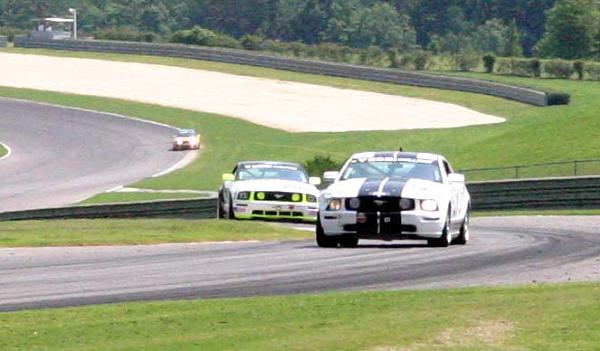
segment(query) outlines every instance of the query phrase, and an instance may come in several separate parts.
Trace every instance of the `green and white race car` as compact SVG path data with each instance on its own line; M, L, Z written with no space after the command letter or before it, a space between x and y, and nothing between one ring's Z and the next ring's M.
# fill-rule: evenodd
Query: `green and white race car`
M223 183L219 190L219 217L233 219L262 219L297 220L315 222L317 218L318 208L318 199L320 192L316 186L322 182L320 178L310 178L304 168L300 165L292 163L265 161L250 161L238 163L231 173L223 175Z

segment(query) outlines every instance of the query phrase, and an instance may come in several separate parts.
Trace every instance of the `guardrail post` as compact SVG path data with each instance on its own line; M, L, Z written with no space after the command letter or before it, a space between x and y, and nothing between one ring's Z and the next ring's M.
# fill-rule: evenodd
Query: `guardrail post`
M577 176L578 174L578 161L574 161L574 176Z

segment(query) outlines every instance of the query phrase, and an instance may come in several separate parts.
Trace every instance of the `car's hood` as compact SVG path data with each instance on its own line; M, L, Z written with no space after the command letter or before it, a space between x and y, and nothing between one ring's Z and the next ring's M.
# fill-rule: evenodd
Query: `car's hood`
M296 181L292 181L271 179L262 179L260 180L251 180L237 181L232 184L232 189L237 192L242 191L253 191L276 192L284 192L297 193L310 194L318 196L319 190L313 185L306 183Z
M445 191L445 184L418 179L409 179L409 180L389 178L357 178L337 182L328 187L323 193L326 196L331 197L348 198L362 196L393 196L411 198L437 198L439 194Z
M197 139L197 137L175 137L174 140L176 142L186 142L184 141L191 142L195 142Z

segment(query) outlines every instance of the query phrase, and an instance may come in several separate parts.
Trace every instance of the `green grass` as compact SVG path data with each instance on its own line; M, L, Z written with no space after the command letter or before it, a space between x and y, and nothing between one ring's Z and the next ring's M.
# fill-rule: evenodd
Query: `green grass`
M168 200L187 199L207 197L207 194L189 193L163 193L141 192L113 192L109 193L103 193L86 200L81 203L84 204L103 204L110 203L133 202L156 200Z
M515 84L566 91L572 95L572 105L541 108L483 95L433 89L418 88L381 83L304 74L251 67L181 59L90 53L61 52L38 50L12 49L8 52L24 52L166 64L264 77L380 92L455 103L483 112L506 117L508 122L502 124L439 130L331 133L289 133L221 116L109 99L4 88L0 89L0 95L108 111L172 124L181 127L194 127L204 135L206 148L201 158L189 167L164 177L143 181L139 187L159 188L215 189L220 181L220 174L229 171L237 161L248 159L274 159L303 162L317 154L329 154L340 161L356 151L394 149L401 145L407 150L430 151L446 155L457 169L479 168L563 160L600 158L600 119L596 117L600 107L600 84L588 81L544 80L476 74L467 74L473 77L497 80Z
M154 219L132 220L101 220L30 221L14 222L0 222L0 247L32 247L65 246L112 245L120 245L201 242L259 240L277 240L304 239L312 237L312 233L267 223L235 221L209 220L186 220Z
M1 143L0 145L0 158L4 157L8 152L8 151Z
M334 350L381 351L404 350L418 351L435 350L597 350L600 343L600 286L596 284L552 285L511 288L480 288L428 291L379 292L226 299L122 304L8 313L0 314L0 349L7 350L231 350Z

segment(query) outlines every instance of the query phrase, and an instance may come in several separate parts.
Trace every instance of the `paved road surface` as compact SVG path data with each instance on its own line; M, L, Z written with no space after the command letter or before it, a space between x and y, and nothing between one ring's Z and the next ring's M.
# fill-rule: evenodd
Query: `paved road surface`
M416 288L434 288L541 282L600 281L600 217L516 217L474 219L472 227L474 238L470 245L445 248L429 248L418 242L404 242L386 243L365 240L357 249L318 249L312 241L217 244L183 244L127 247L11 249L0 249L0 311L91 304L139 300L204 298L303 293L329 291Z
M67 205L118 186L135 182L167 169L181 160L186 152L169 152L169 142L173 132L171 128L105 114L51 106L0 99L0 140L12 149L10 157L0 160L0 212L25 209L53 207Z

